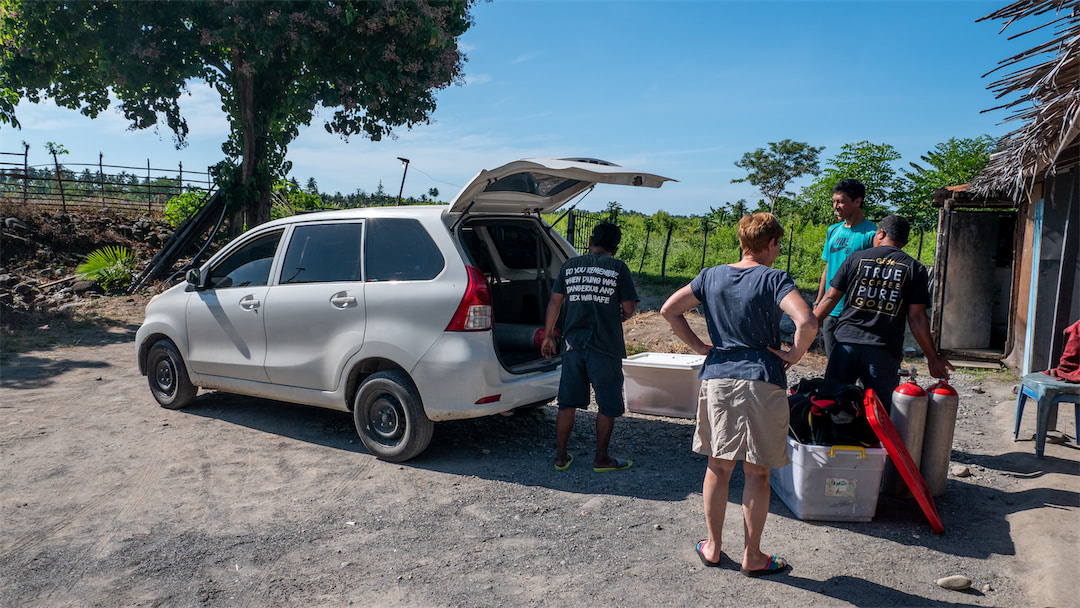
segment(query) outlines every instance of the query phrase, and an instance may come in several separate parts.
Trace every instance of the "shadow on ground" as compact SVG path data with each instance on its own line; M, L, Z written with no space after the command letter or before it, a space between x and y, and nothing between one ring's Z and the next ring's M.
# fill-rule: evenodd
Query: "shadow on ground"
M0 387L21 390L41 389L62 380L63 374L72 369L103 369L112 367L112 364L97 360L53 360L44 356L21 354L6 355L0 376Z
M576 460L567 472L554 471L555 407L545 406L509 415L437 423L431 444L423 454L402 465L428 470L578 493L622 495L652 500L679 501L700 490L706 459L689 451L693 426L651 417L627 417L617 421L610 453L636 461L631 471L603 474L593 473L591 465L594 443L595 412L579 412L569 447ZM368 453L355 433L352 414L261 399L212 392L200 394L195 403L182 411L310 443L356 453Z
M700 492L706 459L690 450L693 425L654 417L626 417L617 422L612 444L612 454L636 461L631 471L597 475L592 471L595 413L580 411L569 448L576 458L568 472L553 470L555 407L547 406L510 415L438 423L429 449L403 466L574 493L621 496L660 501L681 501ZM946 493L935 502L947 532L935 535L915 500L881 496L872 522L803 522L807 525L830 527L906 545L924 547L944 554L975 558L1015 554L1007 517L1013 513L1047 506L1076 507L1078 493L1047 488L1013 492L950 477ZM354 432L352 414L214 392L204 393L184 412L220 420L288 438L360 454L368 453ZM1036 461L1033 455L1019 452L993 456L953 454L961 460L1025 476L1055 471L1078 475L1074 463L1049 458ZM739 504L744 483L740 466L732 476L729 501ZM780 499L774 496L769 507L773 517L796 518Z
M790 575L782 576L766 581L771 584L781 584L824 595L860 607L898 606L907 607L926 606L964 608L975 608L982 605L977 603L942 602L911 594L856 577L848 576L837 576L821 581ZM976 598L985 596L981 592L972 589L959 593Z

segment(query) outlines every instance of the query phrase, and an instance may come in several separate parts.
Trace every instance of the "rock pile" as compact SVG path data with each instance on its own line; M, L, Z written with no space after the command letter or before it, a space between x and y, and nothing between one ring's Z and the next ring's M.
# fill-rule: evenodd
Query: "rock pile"
M79 280L74 273L76 267L94 250L107 245L123 246L136 255L141 268L174 231L167 223L146 216L134 217L73 213L57 213L7 209L0 226L0 322L9 325L30 314L63 314L88 298L105 293L102 288L91 281Z

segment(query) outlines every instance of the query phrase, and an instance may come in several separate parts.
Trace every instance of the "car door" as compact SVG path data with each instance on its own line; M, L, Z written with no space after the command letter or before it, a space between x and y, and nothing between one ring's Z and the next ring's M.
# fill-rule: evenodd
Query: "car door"
M202 286L189 299L186 311L189 348L188 363L193 371L200 374L263 382L268 381L264 366L266 343L264 324L264 310L271 271L283 230L274 231L251 237L221 260L215 261L205 274Z
M265 320L267 338L266 373L273 384L329 391L335 389L343 364L363 345L366 326L364 287L362 280L361 250L364 224L358 221L317 222L295 225L289 235L278 280L268 295Z

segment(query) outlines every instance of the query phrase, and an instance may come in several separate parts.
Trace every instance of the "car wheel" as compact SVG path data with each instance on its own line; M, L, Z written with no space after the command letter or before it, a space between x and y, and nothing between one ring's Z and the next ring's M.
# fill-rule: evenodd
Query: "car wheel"
M382 371L369 376L358 388L354 402L354 418L358 435L367 449L379 459L394 462L401 462L412 458L421 453L429 444L433 433L434 423L425 415L419 394L407 374L399 371Z
M147 363L147 376L150 389L154 397L161 406L170 409L180 409L192 403L198 390L190 381L185 364L175 345L170 340L164 339L155 343L149 351Z

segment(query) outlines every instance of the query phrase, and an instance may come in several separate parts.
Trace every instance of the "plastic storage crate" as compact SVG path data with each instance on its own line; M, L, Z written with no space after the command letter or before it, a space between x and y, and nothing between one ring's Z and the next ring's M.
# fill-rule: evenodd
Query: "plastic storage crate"
M645 352L623 359L625 401L627 410L632 412L673 417L696 418L700 380L696 377L706 357L702 355L693 355Z
M869 522L875 516L882 475L888 452L883 448L866 448L851 446L821 446L801 444L788 436L788 446L791 465L772 471L769 484L787 507L801 520L852 521Z

